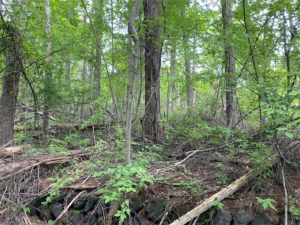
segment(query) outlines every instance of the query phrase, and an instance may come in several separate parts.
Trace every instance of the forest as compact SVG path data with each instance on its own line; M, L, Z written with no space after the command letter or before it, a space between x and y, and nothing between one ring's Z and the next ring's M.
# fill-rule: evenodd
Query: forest
M6 225L145 225L149 224L164 225L270 225L300 225L300 37L300 1L296 0L0 0L0 224Z

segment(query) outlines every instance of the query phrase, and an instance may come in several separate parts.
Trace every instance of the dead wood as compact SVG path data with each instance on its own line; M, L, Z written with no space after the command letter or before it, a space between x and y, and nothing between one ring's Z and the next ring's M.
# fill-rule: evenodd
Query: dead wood
M85 193L87 191L83 191L79 193L70 203L63 211L56 219L53 224L54 225L58 224L58 223L62 218L63 216L68 210L76 199L78 199L81 195Z
M114 122L106 123L96 123L88 125L82 127L82 123L76 123L58 124L54 124L50 125L50 126L52 130L69 129L73 128L77 130L79 129L88 130L96 130L98 129L110 125L108 126L113 126L119 123L119 124L123 122L112 121ZM42 127L40 126L33 127L25 126L16 126L14 130L16 132L21 132L26 130L29 131L33 129L36 130L42 130Z
M7 147L0 150L0 157L4 157L10 154L19 153L23 152L27 150L31 149L31 145L26 144L26 145L15 146L11 147Z
M253 170L255 169L252 170L223 189L210 197L203 202L198 206L187 213L169 225L179 225L188 223L190 221L195 218L202 213L209 209L213 206L213 202L215 201L219 202L231 195L244 186L250 181L257 176L260 172L259 170Z
M15 176L15 175L20 173L31 169L39 165L49 165L67 162L69 162L75 157L83 157L90 156L93 152L94 147L87 147L87 148L65 153L61 153L51 154L50 156L37 158L35 159L29 159L18 162L8 163L10 164L3 165L0 168L0 176L2 179L6 179ZM101 147L104 148L108 146L109 145L105 145Z

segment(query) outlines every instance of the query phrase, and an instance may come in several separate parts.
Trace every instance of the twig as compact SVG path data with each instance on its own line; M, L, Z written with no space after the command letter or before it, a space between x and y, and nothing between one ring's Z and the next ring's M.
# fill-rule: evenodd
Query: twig
M283 186L285 195L285 212L284 221L284 225L288 225L288 195L286 185L285 175L284 168L285 164L285 160L282 161L284 161L283 165L284 163L283 167L280 161L279 164L281 169L282 177Z
M13 140L10 140L9 142L5 144L1 147L0 148L0 149L4 148L10 144L10 142L11 144Z
M82 194L86 192L87 191L83 191L79 193L70 203L63 211L56 219L53 223L53 225L56 225L62 217L68 210L76 199L80 197Z
M186 158L179 162L175 163L175 166L181 164L189 158L195 154L201 152L206 152L220 149L226 147L231 144L235 143L236 142L233 142L229 143L225 145L224 145L214 148L207 149L203 150L197 150L190 152L187 153L192 153L186 157Z

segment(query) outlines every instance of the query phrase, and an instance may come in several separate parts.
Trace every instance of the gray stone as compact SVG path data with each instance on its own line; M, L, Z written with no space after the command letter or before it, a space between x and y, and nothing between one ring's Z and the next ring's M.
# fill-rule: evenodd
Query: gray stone
M86 213L94 208L97 201L97 197L93 196L92 196L89 198L88 199L86 203L83 211Z
M279 221L276 221L273 217L273 219L268 217L268 216L263 213L262 213L258 215L256 215L254 220L249 224L252 225L275 225L279 224Z
M56 219L61 213L62 213L64 208L62 204L60 203L55 203L50 205L50 210Z
M231 221L232 221L232 217L230 213L230 212L223 210L222 210L218 212L214 215L213 216L211 221L211 225L230 225Z
M98 217L100 217L106 214L106 208L107 208L105 203L103 199L100 199L97 204L96 213Z
M54 218L50 210L50 209L49 205L40 205L38 208L38 215L42 220L47 221L54 219Z
M198 217L196 224L198 225L201 225L208 224L208 223L210 220L213 213L213 211L209 209L209 210L206 211L199 215L199 219Z
M70 224L75 225L81 225L81 221L83 217L83 216L80 211L72 209L68 211L68 215L67 219L69 223L70 221Z
M135 197L131 199L129 205L130 210L131 208L132 214L132 215L137 214L138 214L138 213L143 207L143 201L140 200L136 197Z
M105 222L103 218L104 217L100 217L97 222L98 225L105 225L105 223L103 222Z
M87 194L83 194L83 195L79 197L79 198L75 200L72 206L72 208L76 210L80 210L84 208L86 204L88 199L88 195Z
M67 196L67 192L63 190L62 191L61 190L58 196L59 197L56 197L55 201L58 202L63 202Z
M153 197L148 204L146 208L146 215L147 219L148 219L153 222L160 222L160 220L161 220L165 210L165 200L159 199L157 197Z
M172 221L177 219L188 212L186 205L184 203L180 203L180 204L174 207L170 217L170 221L171 219Z
M241 210L237 212L234 217L234 225L247 225L250 221L251 223L252 217L252 215L244 210Z
M95 225L97 222L97 217L94 213L90 212L88 212L83 218L83 223L85 223L87 225Z

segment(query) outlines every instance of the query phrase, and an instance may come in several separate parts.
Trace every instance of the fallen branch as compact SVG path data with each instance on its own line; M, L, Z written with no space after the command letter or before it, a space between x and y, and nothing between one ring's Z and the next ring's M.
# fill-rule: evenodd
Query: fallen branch
M231 195L242 187L246 185L251 180L257 176L260 172L259 170L251 170L251 171L235 181L231 184L215 194L206 200L201 204L178 219L169 225L180 225L188 223L190 221L195 218L202 213L209 209L213 206L213 202L215 201L219 202Z
M0 150L0 157L4 157L10 154L20 153L25 151L31 149L31 145L25 144L27 145L23 145L11 147L7 147Z
M6 179L15 176L15 175L33 168L39 165L49 165L67 162L69 162L75 157L85 157L90 155L94 153L93 152L94 147L87 147L87 148L65 153L59 153L53 154L49 156L40 158L23 160L23 161L11 163L4 165L0 168L0 176L2 179ZM109 146L111 145L105 145L101 148L105 148Z
M82 194L86 192L87 191L83 191L79 193L70 203L63 211L56 219L53 223L53 225L55 225L60 221L63 216L68 210L76 199L80 197Z

